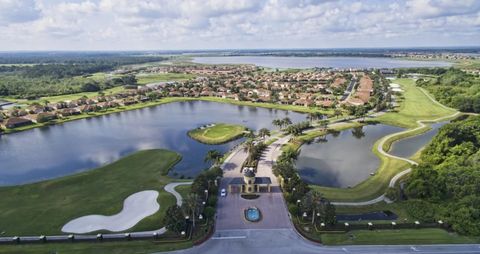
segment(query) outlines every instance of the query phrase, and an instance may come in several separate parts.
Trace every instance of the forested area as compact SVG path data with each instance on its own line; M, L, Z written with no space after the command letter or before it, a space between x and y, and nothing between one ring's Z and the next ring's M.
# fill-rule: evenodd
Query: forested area
M480 78L472 74L469 74L461 70L452 68L448 69L441 69L438 68L434 69L425 69L422 71L416 71L419 73L439 75L438 77L417 79L417 85L425 88L434 95L437 100L444 104L458 109L464 112L480 112Z
M85 92L98 91L121 85L130 85L134 84L133 80L129 77L109 77L105 75L98 77L90 77L95 73L112 71L119 66L165 60L167 58L161 57L142 56L128 55L119 53L115 54L111 53L87 53L83 54L75 53L65 53L51 54L45 53L17 54L5 53L0 55L0 96L7 96L17 98L35 98L43 96L49 96Z
M407 209L412 216L424 221L443 220L452 226L454 230L462 234L475 235L480 235L480 116L471 116L464 120L457 120L442 127L439 132L421 154L421 164L414 169L407 183L405 191L408 198L413 200L407 201Z

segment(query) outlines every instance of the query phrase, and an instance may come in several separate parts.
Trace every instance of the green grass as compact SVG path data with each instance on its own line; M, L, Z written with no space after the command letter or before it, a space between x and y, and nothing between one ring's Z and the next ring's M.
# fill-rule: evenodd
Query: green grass
M43 97L37 100L32 100L24 101L28 104L30 104L36 102L41 103L45 101L48 101L52 103L63 101L67 101L76 100L84 96L88 97L89 98L96 96L98 96L99 92L84 92L80 93L62 95L45 97ZM123 86L119 86L117 87L111 88L103 91L101 91L107 95L120 92L124 90Z
M136 76L136 77L138 81L136 82L140 85L143 85L151 83L159 82L164 81L171 81L188 80L196 77L192 74L176 73L163 73L159 74L155 73L156 74L140 74Z
M246 129L244 126L239 125L220 123L218 123L213 126L202 129L199 128L189 131L188 134L191 138L196 140L202 143L211 144L221 144L238 138L242 136Z
M177 191L182 197L183 198L185 199L186 198L188 194L190 194L191 189L191 185L180 185L176 187L175 186L175 191Z
M174 180L165 176L169 169L181 159L180 155L171 151L159 149L156 150L144 150L125 157L111 164L92 170L52 180L19 186L5 187L0 187L0 232L7 236L20 235L59 234L63 225L72 219L91 214L113 215L121 211L125 198L134 193L145 190L157 190L160 194L158 198L160 204L160 211L153 215L146 218L130 230L149 230L162 228L162 219L167 207L175 203L175 197L163 190L164 185Z
M210 101L222 103L227 103L236 105L249 106L267 108L272 109L292 111L301 113L305 113L320 112L324 114L333 114L333 109L322 109L314 107L307 107L295 105L287 105L271 103L262 103L247 101L239 101L232 99L225 99L217 97L202 97L198 100Z
M192 241L187 241L175 243L157 243L153 241L121 241L119 242L110 242L88 243L59 243L37 244L9 245L3 245L0 249L0 253L11 254L49 254L53 253L58 254L89 254L93 253L110 254L129 254L133 253L138 254L144 254L148 253L169 251L188 248L192 247Z
M398 216L397 223L401 223L406 222L411 223L415 221L416 219L410 216L406 210L404 204L400 202L397 202L388 204L384 202L380 202L375 204L364 206L336 206L336 214L359 214L375 212L382 211L390 211L394 213ZM385 223L390 223L390 221L374 221L374 223L384 222ZM367 221L359 221L359 223L363 224L367 223ZM350 222L351 224L357 222Z
M442 107L434 103L424 94L420 88L416 87L413 79L397 79L392 82L400 84L404 91L403 95L404 99L399 102L400 104L396 111L398 112L390 112L380 116L375 119L376 120L386 124L409 128L413 128L417 126L416 120L432 120L453 114L455 110Z
M384 245L388 244L392 245L399 244L450 244L473 243L479 243L479 238L462 236L455 233L450 233L442 229L403 229L401 230L356 230L345 233L322 234L321 239L323 244L330 245L349 245L354 244L361 245L370 244L374 245L377 244Z

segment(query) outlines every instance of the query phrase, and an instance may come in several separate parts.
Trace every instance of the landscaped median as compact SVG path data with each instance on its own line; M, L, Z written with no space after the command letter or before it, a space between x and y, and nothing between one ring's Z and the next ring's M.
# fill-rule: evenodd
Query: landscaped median
M244 126L232 124L220 123L216 123L205 126L202 126L193 130L189 130L188 134L191 138L205 144L220 144L228 142L242 137L247 130Z

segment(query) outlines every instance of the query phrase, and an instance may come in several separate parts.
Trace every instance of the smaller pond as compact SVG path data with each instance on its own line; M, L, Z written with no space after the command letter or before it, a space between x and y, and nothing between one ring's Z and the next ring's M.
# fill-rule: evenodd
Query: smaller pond
M408 158L412 156L421 148L428 144L431 140L438 132L441 127L450 121L438 122L440 123L431 124L431 129L428 131L420 135L414 136L408 138L402 139L393 143L389 152L391 154L397 156L404 157Z
M352 187L368 178L372 174L376 172L380 164L380 160L372 151L373 144L379 139L386 135L404 130L401 128L387 125L377 124L354 128L332 134L328 134L324 139L318 139L312 143L303 145L298 159L296 162L296 166L302 179L308 183L324 186L346 188L350 186Z
M248 221L252 222L256 222L260 221L261 217L261 214L259 209L255 207L250 207L245 210L245 217Z
M366 220L370 221L377 220L397 220L398 216L394 213L390 211L380 211L378 212L374 212L359 214L342 214L336 215L337 222L338 221L359 221Z

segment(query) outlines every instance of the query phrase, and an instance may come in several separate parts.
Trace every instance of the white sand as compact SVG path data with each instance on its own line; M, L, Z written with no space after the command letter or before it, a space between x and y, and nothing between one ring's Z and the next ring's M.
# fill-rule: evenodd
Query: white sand
M112 216L94 215L88 215L72 220L63 226L62 231L69 233L86 233L101 230L106 230L114 232L124 231L132 227L145 218L155 213L159 210L160 206L157 201L158 191L147 190L145 191L138 192L131 195L125 199L123 208L121 212Z

